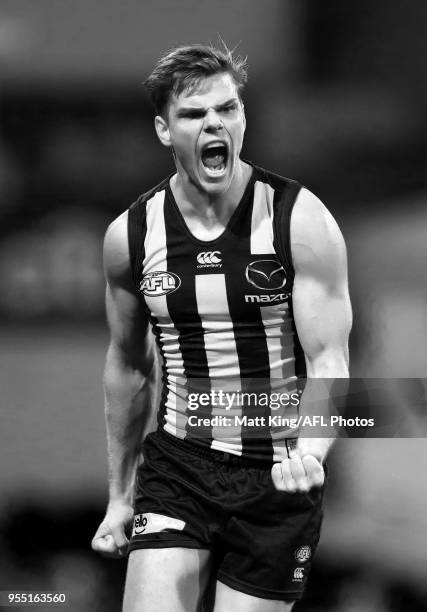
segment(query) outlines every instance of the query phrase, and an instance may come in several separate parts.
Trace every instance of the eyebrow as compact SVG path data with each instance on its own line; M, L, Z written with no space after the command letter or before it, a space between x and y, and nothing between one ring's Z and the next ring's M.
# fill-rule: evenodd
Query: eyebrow
M186 107L182 107L178 109L176 114L179 116L184 116L188 114L197 113L203 114L206 113L206 109L203 107L190 106ZM234 97L222 103L215 106L215 110L221 110L225 108L230 105L238 102L238 97Z

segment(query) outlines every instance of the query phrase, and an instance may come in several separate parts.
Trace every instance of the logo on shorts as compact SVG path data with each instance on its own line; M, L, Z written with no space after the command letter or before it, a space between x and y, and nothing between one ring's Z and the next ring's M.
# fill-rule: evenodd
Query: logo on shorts
M134 515L134 523L133 525L132 536L146 535L148 534L171 530L176 531L183 531L186 523L182 520L155 513L143 513Z
M144 275L139 285L139 290L145 295L151 297L158 297L172 292L179 288L181 284L181 280L178 275L171 272L161 271L153 271L155 272L150 272Z
M220 251L205 251L197 254L197 261L199 265L196 267L201 268L213 267L217 268L222 266L222 255Z
M305 568L304 568L299 567L295 568L293 576L293 582L302 582L304 578L304 570Z
M299 547L295 552L295 557L297 561L301 563L305 563L307 561L311 558L311 550L310 546L306 545Z
M259 289L271 291L281 289L286 285L286 277L284 267L276 260L266 259L252 262L246 267L245 275L248 282Z
M138 535L143 534L145 530L148 522L148 519L142 514L137 514L139 515L135 515L134 520L133 535Z

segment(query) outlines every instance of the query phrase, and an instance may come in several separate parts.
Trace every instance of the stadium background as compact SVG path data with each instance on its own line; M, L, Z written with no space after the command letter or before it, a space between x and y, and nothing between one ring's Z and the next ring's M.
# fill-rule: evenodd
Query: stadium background
M104 1L3 0L0 9L1 124L0 129L0 358L1 419L0 450L0 590L47 590L68 592L72 611L118 610L125 566L121 561L102 561L90 551L89 542L105 508L107 479L101 377L107 335L104 321L101 244L106 225L142 192L160 180L172 168L170 156L155 140L151 110L140 84L160 53L175 44L224 40L250 59L250 79L245 98L248 124L244 156L279 173L299 179L322 198L338 220L347 241L355 323L351 338L352 376L425 377L427 361L425 167L427 156L427 82L425 75L427 5L422 2L353 1L269 0L263 2L186 0ZM342 439L333 450L325 526L309 590L299 612L386 612L427 609L425 540L427 534L425 473L426 440L415 438ZM414 436L425 430L425 386L420 382L412 421Z

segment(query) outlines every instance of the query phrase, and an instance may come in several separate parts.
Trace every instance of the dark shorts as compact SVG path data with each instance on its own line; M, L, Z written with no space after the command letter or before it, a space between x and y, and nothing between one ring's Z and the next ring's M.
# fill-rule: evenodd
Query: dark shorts
M148 435L144 443L144 462L137 471L134 524L129 549L177 547L209 549L212 553L218 580L234 589L256 597L279 600L295 600L301 597L306 583L319 537L322 514L323 489L315 489L306 494L292 494L276 491L271 479L271 465L254 464L226 453L202 450L163 432L156 432Z

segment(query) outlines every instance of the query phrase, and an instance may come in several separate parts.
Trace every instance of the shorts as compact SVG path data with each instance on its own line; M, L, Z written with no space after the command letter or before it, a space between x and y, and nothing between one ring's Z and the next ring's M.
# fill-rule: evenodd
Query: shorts
M276 490L271 479L271 464L256 463L251 460L212 450L201 449L161 431L147 435L144 444L144 463L137 469L134 524L129 550L145 548L176 547L207 549L211 551L217 580L234 589L259 598L289 601L301 598L310 570L315 549L319 539L322 516L323 489L314 489L308 493L291 494Z

